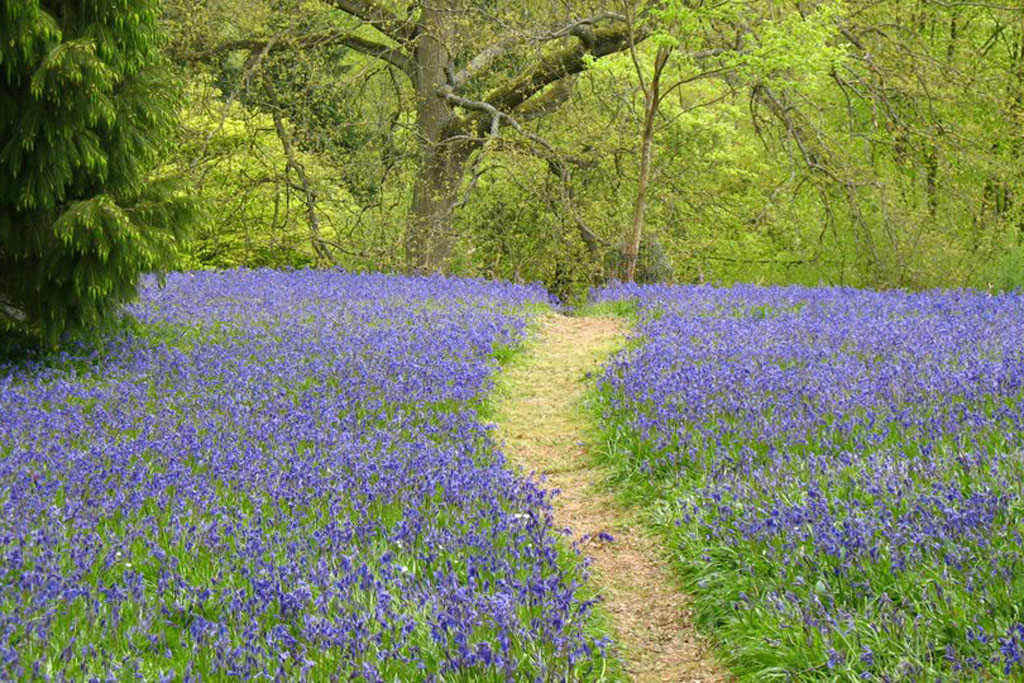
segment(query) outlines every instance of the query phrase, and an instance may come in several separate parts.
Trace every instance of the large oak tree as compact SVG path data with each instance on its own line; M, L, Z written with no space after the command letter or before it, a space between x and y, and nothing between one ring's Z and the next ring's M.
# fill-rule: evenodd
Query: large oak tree
M489 139L509 128L540 150L555 155L555 151L525 128L524 123L553 112L564 102L571 87L571 78L585 69L592 60L628 49L631 32L625 16L614 11L614 3L494 3L464 0L439 0L398 5L377 0L323 0L318 4L329 19L312 28L308 23L226 40L190 53L187 58L212 60L239 50L249 52L247 72L269 55L290 50L315 50L343 46L384 63L411 87L418 152L405 244L409 267L422 272L444 271L456 240L453 219L472 155ZM632 31L633 41L644 37Z

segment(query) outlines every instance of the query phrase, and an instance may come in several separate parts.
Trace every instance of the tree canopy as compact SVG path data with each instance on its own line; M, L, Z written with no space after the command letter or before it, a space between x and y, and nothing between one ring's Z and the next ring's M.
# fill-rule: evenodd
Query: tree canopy
M176 259L177 267L314 266L449 273L542 281L562 297L610 279L831 283L878 287L974 286L1007 288L1024 284L1024 181L1020 163L1024 89L1024 26L1019 8L993 3L838 0L819 2L620 0L390 2L386 0L256 0L51 3L18 0L3 7L0 181L0 304L4 325L52 331L90 325L131 293L138 274ZM207 208L190 241L176 238L187 203L169 179L187 178L190 196Z
M187 126L176 161L214 208L186 260L193 265L336 263L351 268L420 270L542 280L561 293L631 273L641 279L790 281L914 287L941 285L1012 286L1022 281L1019 149L1024 37L1019 11L996 4L834 1L830 2L494 2L455 0L427 4L329 0L204 4L175 0L165 4L171 54L190 90L183 111Z

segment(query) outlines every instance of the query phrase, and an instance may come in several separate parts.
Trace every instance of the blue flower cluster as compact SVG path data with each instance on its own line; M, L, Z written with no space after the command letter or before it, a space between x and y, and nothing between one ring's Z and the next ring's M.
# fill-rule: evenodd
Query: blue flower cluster
M651 504L652 513L690 577L703 620L726 644L738 672L753 676L865 678L870 681L1024 676L1024 456L1024 295L969 292L876 293L840 288L769 287L644 287L617 285L595 293L597 301L635 302L640 320L635 344L609 365L600 387L609 448L621 478Z
M555 680L578 677L603 664L604 641L587 633L592 602L581 595L582 563L556 542L547 494L508 468L477 412L497 368L495 352L521 343L531 307L548 301L543 289L460 279L351 275L340 272L237 271L172 275L164 289L149 282L133 312L138 324L100 349L0 369L0 680L190 680L240 678L291 680Z

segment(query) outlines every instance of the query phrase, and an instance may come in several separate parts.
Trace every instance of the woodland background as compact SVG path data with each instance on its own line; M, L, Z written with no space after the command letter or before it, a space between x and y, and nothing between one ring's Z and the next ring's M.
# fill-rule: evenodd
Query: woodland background
M206 210L181 256L181 267L338 265L355 270L417 270L545 282L559 296L574 297L591 284L627 276L631 249L638 242L637 280L833 284L875 287L968 286L1003 289L1024 285L1024 12L1018 3L911 0L611 2L451 0L412 3L363 0L166 0L161 18L180 91L181 124L166 172L184 175Z

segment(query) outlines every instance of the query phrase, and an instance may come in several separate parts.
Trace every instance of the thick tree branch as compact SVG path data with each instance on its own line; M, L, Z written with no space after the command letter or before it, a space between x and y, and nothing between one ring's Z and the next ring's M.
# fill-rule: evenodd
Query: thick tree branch
M506 121L515 129L525 136L534 135L524 129L513 117L487 102L472 99L457 95L449 89L445 89L439 94L451 104L467 110L486 115L490 122L491 135L497 135L501 121ZM544 146L550 148L550 144L543 142Z
M235 50L248 50L254 52L265 50L269 53L291 50L306 50L339 45L343 45L366 55L380 59L396 67L408 75L412 73L412 61L402 50L358 36L350 32L328 31L319 33L297 36L284 36L265 40L259 39L244 39L223 43L202 55L203 60Z
M525 43L521 37L517 36L500 40L486 47L471 59L461 70L449 76L450 85L455 89L459 88L475 76L487 69L497 59L509 53Z
M592 40L595 31L594 25L602 21L611 20L625 22L626 18L622 15L613 13L605 13L576 20L560 27L548 29L527 35L507 36L485 47L460 70L451 76L450 83L453 89L458 89L475 76L484 71L497 59L521 47L573 36L578 37L586 45Z
M529 121L549 115L561 107L571 96L576 79L571 77L557 82L543 92L531 98L518 108L515 113L518 120L523 121Z
M416 27L414 23L400 17L390 10L371 0L329 0L330 4L355 17L362 20L393 40L403 43L412 39L416 33Z
M630 31L628 25L623 27L594 29L574 44L550 53L517 77L491 91L485 98L486 103L502 111L509 112L521 105L548 85L568 76L582 72L586 67L588 57L598 58L621 51L628 48ZM647 34L641 34L636 37L637 42L646 38Z

